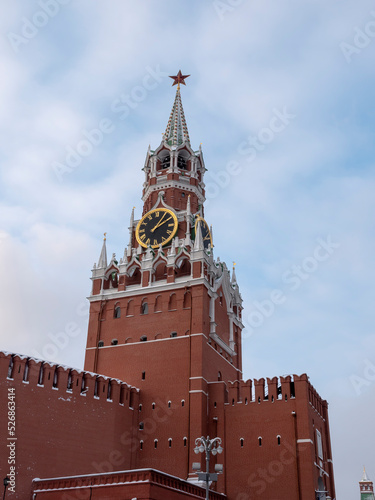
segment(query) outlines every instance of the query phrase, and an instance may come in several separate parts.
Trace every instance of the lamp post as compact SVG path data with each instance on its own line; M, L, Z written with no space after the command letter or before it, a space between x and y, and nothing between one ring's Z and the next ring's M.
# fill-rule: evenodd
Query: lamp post
M6 490L8 485L9 485L10 481L10 479L7 475L3 480L4 488L3 500L5 499Z
M206 500L209 500L209 481L217 481L217 473L211 474L209 472L209 466L211 454L215 456L217 453L221 454L223 450L221 446L221 438L217 437L210 440L209 436L206 438L202 437L195 439L195 445L194 452L197 454L201 453L205 453L206 463L206 473L198 473L199 480L204 480L206 483ZM218 472L222 472L222 466L219 467L215 466L215 470ZM198 468L194 467L196 470ZM197 465L199 466L199 462Z

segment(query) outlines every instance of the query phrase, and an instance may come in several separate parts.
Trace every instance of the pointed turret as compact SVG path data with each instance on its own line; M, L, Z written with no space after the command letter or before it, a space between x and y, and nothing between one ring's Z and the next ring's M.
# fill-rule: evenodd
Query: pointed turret
M129 239L127 255L129 258L131 255L132 246L133 234L134 216L134 214L135 206L134 208L133 206L130 219L129 232ZM124 257L125 259L125 254Z
M362 478L359 482L361 498L361 500L373 500L375 499L374 492L373 483L369 478L364 467L363 471Z
M231 282L232 285L236 285L237 284L237 280L235 270L236 263L234 262L233 263L232 277Z
M204 250L204 245L201 228L201 221L202 220L198 219L196 231L196 233L194 245L194 251L197 251Z
M190 145L190 141L186 122L180 94L180 87L178 83L175 99L170 116L164 135L164 141L168 143L168 145L173 146L178 146L184 143L186 143Z
M361 482L368 482L370 481L368 477L364 466L363 473L362 477Z
M107 260L106 241L106 233L104 233L103 245L102 248L98 263L97 268L107 268Z

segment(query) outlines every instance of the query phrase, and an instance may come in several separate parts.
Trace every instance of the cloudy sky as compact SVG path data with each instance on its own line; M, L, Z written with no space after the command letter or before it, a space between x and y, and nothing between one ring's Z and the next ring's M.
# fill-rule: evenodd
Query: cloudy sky
M107 232L108 252L121 256L128 241L128 223L132 205L141 216L142 168L148 145L157 148L168 119L175 91L168 76L181 72L191 75L181 93L193 148L202 143L207 169L206 219L214 228L215 255L231 265L234 260L244 302L244 379L306 372L321 396L329 401L337 496L341 500L359 498L358 483L365 463L370 477L375 481L375 380L374 283L375 127L374 107L375 7L371 0L287 0L280 2L265 0L149 1L29 0L25 6L18 2L2 2L0 21L0 129L0 192L1 348L82 368L87 324L87 296L90 292L90 269L99 256L103 234Z

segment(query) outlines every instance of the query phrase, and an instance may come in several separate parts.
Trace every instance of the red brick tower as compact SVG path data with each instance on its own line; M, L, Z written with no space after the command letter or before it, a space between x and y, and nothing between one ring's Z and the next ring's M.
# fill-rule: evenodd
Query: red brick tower
M374 500L375 498L374 494L373 483L368 477L365 469L364 467L362 478L360 482L359 481L360 491L360 499L363 500Z
M114 254L108 265L105 240L98 263L92 271L92 287L85 370L120 379L140 388L138 439L130 443L139 467L152 467L185 478L189 477L191 464L198 457L193 453L195 439L200 436L217 434L218 430L208 416L208 395L211 384L239 381L242 377L241 356L241 320L242 302L234 271L231 278L226 265L213 257L212 235L204 217L205 186L203 181L205 168L201 147L195 152L191 147L180 94L180 85L186 77L180 73L173 80L177 87L176 96L162 142L156 150L148 150L144 167L145 177L142 196L143 206L142 218L135 221L133 208L129 230L129 242L119 263Z

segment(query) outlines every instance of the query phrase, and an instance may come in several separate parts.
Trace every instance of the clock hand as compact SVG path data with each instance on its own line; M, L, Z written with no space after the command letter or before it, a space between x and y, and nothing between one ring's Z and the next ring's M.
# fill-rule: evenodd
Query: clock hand
M166 215L167 213L165 212L161 219L159 221L155 226L152 230L151 228L151 232L154 232L156 228L158 228L161 222Z
M157 226L154 227L156 228L153 228L152 232L157 228L164 224L165 223L172 219L172 217L169 217L169 218L165 220L162 222L160 221Z

